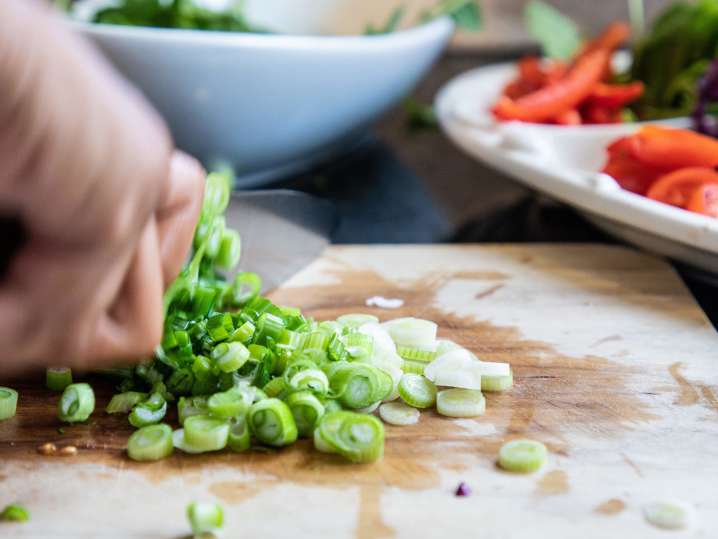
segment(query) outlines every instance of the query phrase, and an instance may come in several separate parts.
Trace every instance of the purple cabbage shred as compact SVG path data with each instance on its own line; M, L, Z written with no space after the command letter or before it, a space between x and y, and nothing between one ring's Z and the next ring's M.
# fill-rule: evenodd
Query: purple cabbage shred
M698 93L694 110L692 115L695 129L699 132L713 137L718 138L718 124L715 117L707 113L709 105L715 105L718 101L718 59L715 59L709 66L703 78L698 82Z
M471 489L465 482L461 482L458 486L455 491L455 496L463 497L471 495Z

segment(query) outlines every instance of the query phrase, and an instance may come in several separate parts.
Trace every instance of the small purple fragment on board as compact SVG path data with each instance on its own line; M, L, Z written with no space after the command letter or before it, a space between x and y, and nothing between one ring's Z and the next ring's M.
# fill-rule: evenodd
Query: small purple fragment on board
M471 495L471 489L465 482L461 482L458 486L455 491L455 496L458 496L463 497Z

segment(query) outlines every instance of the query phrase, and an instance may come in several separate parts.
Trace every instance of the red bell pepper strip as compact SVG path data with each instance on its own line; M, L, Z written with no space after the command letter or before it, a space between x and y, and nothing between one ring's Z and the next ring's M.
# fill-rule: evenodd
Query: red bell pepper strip
M693 212L713 217L718 218L718 183L706 183L697 188L694 192L689 201L686 209Z
M644 93L644 84L639 81L621 85L602 83L598 83L593 89L587 100L589 103L598 107L603 107L613 109L619 109L625 105L639 98Z
M564 78L554 84L515 100L505 96L501 97L493 109L494 115L501 120L516 120L528 122L540 122L550 120L576 107L589 95L594 87L601 79L608 52L599 50L588 55L577 63L567 74Z
M578 125L582 124L582 119L580 113L575 109L571 109L561 114L554 119L555 123L559 125Z
M671 171L666 169L645 165L634 158L631 152L631 137L621 137L607 147L608 159L602 171L615 179L621 187L636 194L645 195L651 185L660 177Z
M593 103L589 102L581 108L583 118L585 123L590 124L614 124L622 122L621 113L620 109L616 108L610 108L596 105Z
M718 166L718 140L691 131L680 129L673 129L650 125L642 128L630 138L629 150L632 156L643 164L674 170L687 167L703 167L712 168Z
M647 197L664 203L686 209L694 194L697 189L706 184L714 184L718 185L718 172L711 168L697 167L687 167L675 171L665 175L658 179L650 188L647 193Z

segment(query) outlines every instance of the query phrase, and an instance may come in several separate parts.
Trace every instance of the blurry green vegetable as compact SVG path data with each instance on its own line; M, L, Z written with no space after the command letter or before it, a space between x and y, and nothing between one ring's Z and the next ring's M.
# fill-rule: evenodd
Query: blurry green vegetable
M696 105L697 83L718 51L718 0L700 0L694 3L677 2L660 14L647 34L636 43L633 52L634 57L630 78L645 82L646 92L633 108L640 119L653 119L689 115Z
M427 130L437 130L438 124L436 114L432 105L422 103L413 97L408 97L403 101L403 106L407 119L407 127L410 132L415 132Z
M532 0L526 6L524 12L524 20L526 28L530 35L539 42L545 55L549 57L564 60L570 59L581 45L581 37L579 29L576 23L553 7L539 0Z
M475 0L440 0L435 6L422 12L419 18L419 23L424 23L437 18L445 16L449 16L459 28L469 31L478 31L481 26L481 17L479 5ZM396 31L405 13L405 6L400 6L393 10L385 23L377 27L372 24L367 24L364 33L367 35L374 35L390 33Z

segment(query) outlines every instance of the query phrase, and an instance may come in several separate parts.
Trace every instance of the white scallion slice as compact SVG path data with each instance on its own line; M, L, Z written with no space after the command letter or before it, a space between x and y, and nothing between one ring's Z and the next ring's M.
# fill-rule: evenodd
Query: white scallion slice
M509 376L511 373L510 365L508 363L498 362L478 361L476 365L474 366L481 375L494 377L501 376Z
M446 389L438 393L436 403L438 413L449 417L466 418L479 416L484 414L486 405L485 399L482 393L477 390L461 389Z
M416 348L421 348L427 350L434 350L436 345L437 324L427 320L409 317L392 320L382 325L387 329L393 340L397 345Z
M538 470L546 462L547 456L547 450L544 444L533 440L521 439L517 439L506 443L499 449L498 463L500 467L507 471L519 473L529 473Z
M399 426L406 426L418 423L420 416L420 411L402 402L391 402L382 404L379 408L379 414L382 420L389 424Z
M386 328L377 323L366 323L359 328L359 332L372 337L374 344L374 355L378 357L389 356L397 356L395 344Z
M662 529L675 530L690 528L693 524L695 519L695 509L690 505L684 502L675 500L670 500L651 503L643 508L643 513L646 520L651 524Z
M481 372L478 366L480 363L473 358L470 352L464 349L456 349L448 352L438 357L424 368L424 376L438 386L442 386L476 390L481 390Z
M459 349L463 348L461 346L453 341L446 339L440 339L437 341L436 352L437 357L442 355L450 351Z
M372 413L378 409L381 404L381 400L376 402L366 407L360 409L354 410L358 413L372 414Z
M482 375L481 380L481 387L482 391L495 392L505 391L509 389L513 386L513 376L510 372L508 376L486 376Z
M353 328L358 328L366 324L378 324L379 320L376 316L370 314L360 313L353 313L340 316L336 321L343 326Z

